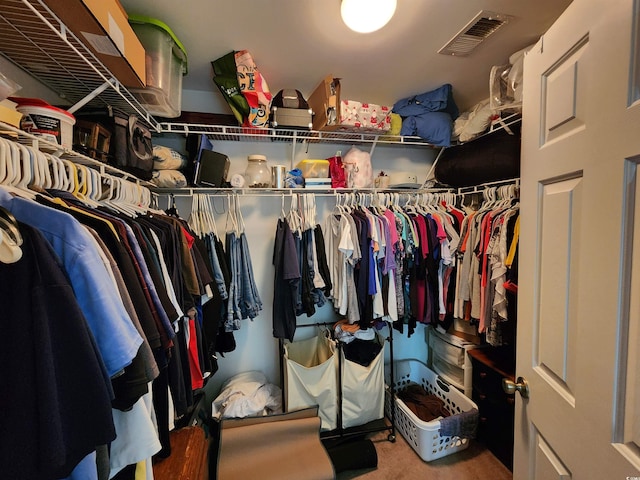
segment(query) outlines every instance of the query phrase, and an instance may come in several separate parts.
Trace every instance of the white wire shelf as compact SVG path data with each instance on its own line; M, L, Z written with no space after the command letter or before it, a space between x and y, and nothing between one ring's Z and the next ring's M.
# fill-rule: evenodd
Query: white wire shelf
M520 111L512 113L505 114L491 123L485 132L472 139L467 142L453 142L451 146L460 145L467 143L472 142L482 137L495 133L499 131L504 130L510 131L510 127L520 123L522 119L522 115Z
M23 145L32 147L36 149L64 159L67 159L77 164L88 166L97 170L102 174L107 174L127 180L149 188L155 188L155 185L150 182L144 181L129 173L107 164L49 141L19 129L11 125L0 122L0 136Z
M2 0L0 12L0 54L30 74L65 99L75 105L87 104L96 107L113 107L131 114L135 114L146 121L153 129L158 130L159 124L139 103L131 93L115 79L113 75L93 54L46 6L42 0Z
M161 122L158 134L169 133L184 135L191 134L206 134L211 140L224 141L275 142L343 143L354 144L371 144L395 146L439 148L417 136L403 136L387 135L383 133L346 131L321 131L298 129L274 128L254 128L250 127L187 123ZM506 116L492 123L485 133L481 134L477 138L505 129L521 121L521 113L514 113ZM454 141L454 145L460 144Z
M264 128L253 128L249 127L167 122L159 124L161 133L172 133L186 135L190 133L205 134L212 140L225 141L279 142L291 142L328 143L344 143L390 145L398 145L416 147L424 147L437 148L420 137L384 135L384 133L333 131L320 131L296 129Z

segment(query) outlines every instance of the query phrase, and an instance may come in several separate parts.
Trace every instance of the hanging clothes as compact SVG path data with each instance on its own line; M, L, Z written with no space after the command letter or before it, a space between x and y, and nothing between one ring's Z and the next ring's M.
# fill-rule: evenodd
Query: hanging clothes
M461 232L461 244L459 257L461 267L457 280L457 288L454 304L454 313L456 317L477 325L479 333L483 334L488 344L495 346L511 344L515 341L514 325L515 313L516 297L512 287L517 284L517 269L509 260L509 250L517 248L517 228L519 216L519 207L513 192L514 187L505 186L501 193L502 200L495 198L495 189L485 191L484 200L477 210L470 213L463 221ZM514 283L509 283L515 274Z
M196 301L215 283L199 248L185 223L163 214L146 214L136 211L124 213L108 203L92 206L66 191L50 190L44 195L15 196L0 185L0 204L41 236L56 265L62 266L74 301L101 362L100 374L93 378L101 378L107 392L101 399L88 399L86 405L107 405L108 428L102 428L100 418L84 419L79 412L87 412L86 407L68 410L73 401L65 400L65 408L54 408L50 413L54 419L61 412L69 412L70 419L58 420L73 429L68 444L53 440L53 445L74 450L62 456L67 460L47 459L51 466L44 468L32 459L32 469L57 469L55 475L35 473L33 478L54 478L89 479L98 478L97 464L107 463L113 476L128 465L150 460L152 455L167 456L170 452L168 410L182 416L193 403L192 391L203 386L203 380L210 366L204 353L202 326L197 316ZM96 437L80 448L73 441L80 430L74 421L96 428ZM62 299L37 302L43 312L59 303L67 305ZM77 342L78 354L84 353L78 342L59 340L55 352ZM33 436L23 452L40 451L33 444L46 436ZM32 413L15 404L3 411ZM96 392L89 381L79 380L90 395ZM76 360L78 371L93 364L89 361ZM49 394L35 394L32 401L54 398ZM73 317L73 306L63 306L66 316ZM30 468L15 477L28 478ZM107 444L112 448L95 450L97 446ZM0 265L0 276L5 272L4 265ZM69 369L59 378L68 378ZM59 363L67 353L62 351Z
M228 292L225 326L225 331L230 332L240 329L240 321L248 318L252 319L256 317L262 309L263 305L255 282L250 252L244 229L244 222L238 204L237 196L233 196L233 202L229 200L228 218L231 222L232 228L226 232L225 241L226 260L229 267L231 282Z
M511 245L508 240L517 216L517 207L506 201L490 203L488 199L478 211L465 211L454 206L455 198L431 194L416 194L415 200L403 206L390 202L384 205L350 207L337 202L337 207L325 221L324 234L330 277L333 284L331 299L338 314L365 328L378 319L390 320L401 333L407 324L409 337L419 323L428 324L448 330L456 317L481 324L481 332L489 331L487 338L493 344L501 343L496 332L508 315L507 310L506 287L509 270L505 263ZM348 315L356 310L347 307L355 301L358 315ZM352 292L348 287L351 280L355 288ZM355 258L356 246L361 254Z
M97 446L113 441L116 434L111 413L112 390L103 357L67 276L43 235L34 228L20 222L17 226L23 239L21 260L11 264L0 263L0 301L4 307L0 319L6 341L0 354L3 385L0 407L3 413L0 423L0 469L7 478L36 479L56 479L69 475L76 465ZM123 350L112 342L108 342L113 354L108 357L110 362L118 362L123 358L116 353Z
M312 194L292 197L292 205L288 216L283 214L277 222L273 256L274 271L273 330L273 337L293 341L296 329L296 317L305 314L310 317L316 313L316 307L322 307L326 302L326 295L330 295L333 287L327 261L327 252L321 226L315 223L315 200ZM301 208L298 212L298 203Z
M278 219L275 237L273 260L274 270L274 297L272 310L273 338L283 338L293 342L296 326L296 302L301 276L294 237L287 219Z

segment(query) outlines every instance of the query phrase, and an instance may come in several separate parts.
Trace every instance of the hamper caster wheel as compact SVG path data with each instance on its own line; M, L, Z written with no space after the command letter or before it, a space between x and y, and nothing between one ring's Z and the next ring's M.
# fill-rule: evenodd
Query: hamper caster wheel
M389 434L387 438L389 442L394 443L395 443L396 439L396 436L393 434Z

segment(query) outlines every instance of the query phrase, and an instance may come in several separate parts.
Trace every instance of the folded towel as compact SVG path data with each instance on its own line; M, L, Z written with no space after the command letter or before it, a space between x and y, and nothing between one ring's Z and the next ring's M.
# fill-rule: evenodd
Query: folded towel
M479 413L476 407L474 409L454 415L440 419L440 425L439 432L441 436L457 436L463 438L475 438L477 430Z
M422 386L415 384L411 384L398 393L398 398L402 400L405 404L420 420L428 422L441 417L447 417L451 413L447 411L444 403L440 398L433 394L428 394Z

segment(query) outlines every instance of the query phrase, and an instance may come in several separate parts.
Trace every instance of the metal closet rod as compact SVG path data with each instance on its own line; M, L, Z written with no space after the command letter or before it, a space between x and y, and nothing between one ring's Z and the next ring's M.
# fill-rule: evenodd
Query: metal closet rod
M190 197L198 193L223 197L227 195L233 195L257 197L278 197L282 195L292 196L293 195L314 195L317 197L333 197L350 193L397 193L411 195L419 193L434 193L447 192L456 193L457 189L453 187L437 187L435 188L401 189L365 188L358 188L332 189L331 191L320 189L319 190L300 188L257 189L249 188L218 188L214 189L202 188L182 188L178 190L170 189L154 189L154 195L173 195L177 197Z
M510 179L484 183L477 185L466 187L459 187L455 193L461 194L472 193L480 192L486 188L499 186L506 185L515 184L516 188L519 188L520 184L520 177Z
M503 185L514 184L519 188L520 182L520 177L510 179L484 183L467 187L443 187L412 189L377 189L373 188L367 189L337 189L329 191L325 190L311 190L294 188L290 189L275 189L271 190L261 189L225 189L189 188L179 190L169 189L157 189L153 191L154 196L167 195L178 197L191 197L195 194L203 194L222 197L231 195L244 196L257 196L272 197L302 195L313 195L319 197L332 197L352 193L374 194L379 193L395 193L409 195L425 193L455 193L459 194L479 192L486 188Z

